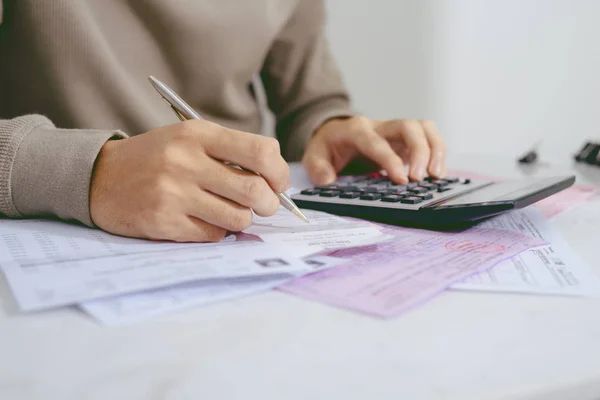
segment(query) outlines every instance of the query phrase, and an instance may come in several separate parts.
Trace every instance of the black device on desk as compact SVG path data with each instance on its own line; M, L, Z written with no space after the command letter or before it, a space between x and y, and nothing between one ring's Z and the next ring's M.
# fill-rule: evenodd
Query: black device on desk
M454 177L442 179L427 178L422 182L412 182L406 185L392 183L388 177L378 174L356 176L343 176L334 184L306 189L291 197L299 207L389 223L434 228L440 228L471 223L510 210L522 208L570 187L575 181L575 176L538 178L501 182L479 181Z

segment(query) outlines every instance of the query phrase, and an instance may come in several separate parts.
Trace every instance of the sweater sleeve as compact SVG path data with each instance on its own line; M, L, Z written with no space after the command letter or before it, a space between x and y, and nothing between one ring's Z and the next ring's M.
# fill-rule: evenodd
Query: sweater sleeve
M95 160L104 143L111 138L126 138L125 134L119 131L103 130L74 130L58 129L45 117L38 115L29 115L7 120L0 120L0 213L12 218L52 216L68 220L77 220L92 227L89 209L89 188Z
M302 157L305 147L315 130L328 119L352 115L349 102L349 97L339 71L330 51L324 30L326 15L323 0L299 0L295 11L280 32L271 47L261 71L261 77L266 92L269 108L274 112L276 119L276 132L285 158L291 161L297 161Z

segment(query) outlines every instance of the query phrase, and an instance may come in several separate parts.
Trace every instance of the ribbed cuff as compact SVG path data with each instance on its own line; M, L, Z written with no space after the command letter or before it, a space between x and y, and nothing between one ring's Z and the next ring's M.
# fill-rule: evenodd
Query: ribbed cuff
M295 120L289 136L282 147L282 152L285 159L289 161L300 161L304 153L306 147L316 130L325 122L330 119L344 117L350 117L356 115L350 109L348 100L340 98L333 98L316 104L304 110L297 116Z
M77 220L89 226L93 226L89 210L89 192L92 173L95 161L103 145L111 138L126 138L125 134L119 131L99 130L75 130L57 129L47 125L41 125L30 131L21 142L14 160L11 182L13 206L21 216L54 216L67 220Z
M9 217L17 217L21 216L13 201L13 193L11 183L16 155L19 148L24 138L33 130L39 126L53 127L52 123L47 118L40 115L28 115L12 119L0 121L0 213L4 214Z

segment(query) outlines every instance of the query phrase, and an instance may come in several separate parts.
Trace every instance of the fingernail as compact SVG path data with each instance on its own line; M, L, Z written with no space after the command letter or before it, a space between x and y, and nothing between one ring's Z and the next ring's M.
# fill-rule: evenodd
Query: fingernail
M423 180L425 176L425 169L422 167L418 167L416 170L415 174L414 174L416 179L419 181Z
M432 158L430 168L432 172L432 174L440 178L444 171L444 158L443 154L439 154L433 157Z
M398 166L396 167L394 167L392 173L397 177L401 179L407 179L406 173L405 172L404 167Z
M441 177L442 173L442 164L440 161L436 161L432 166L432 173L437 177Z
M325 184L329 184L335 182L336 178L335 176L329 175L325 175L323 178L323 183Z

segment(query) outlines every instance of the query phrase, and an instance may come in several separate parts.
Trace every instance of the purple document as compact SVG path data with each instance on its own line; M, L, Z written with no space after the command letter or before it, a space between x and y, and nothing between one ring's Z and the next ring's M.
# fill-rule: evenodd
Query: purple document
M397 227L385 227L383 232L396 236L393 241L365 247L339 250L327 254L334 257L348 258L348 262L332 269L302 277L280 287L280 290L303 297L372 315L387 318L396 316L430 299L455 283L463 280L472 274L486 270L503 260L510 258L528 249L546 244L540 240L514 232L474 228L463 232L439 232Z

